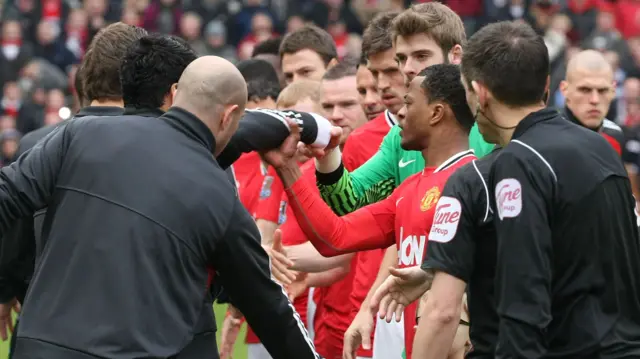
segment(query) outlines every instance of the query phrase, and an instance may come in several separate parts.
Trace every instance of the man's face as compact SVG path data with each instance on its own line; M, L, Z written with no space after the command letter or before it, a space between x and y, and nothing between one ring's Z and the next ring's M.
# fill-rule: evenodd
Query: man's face
M284 54L282 57L282 71L284 75L286 83L289 84L299 79L306 79L320 81L325 73L326 71L326 66L320 56L312 50L308 49L304 49L292 54Z
M335 80L322 80L322 90L321 105L323 113L334 125L342 128L343 134L341 140L342 145L350 133L356 128L367 122L364 112L358 101L359 95L356 88L356 76L349 76Z
M571 73L567 75L567 79L561 83L561 88L562 92L565 97L565 102L567 106L576 117L580 123L589 128L596 129L600 127L604 118L615 95L613 74L610 69L605 69L597 71L577 69Z
M401 70L406 77L410 81L424 69L432 65L445 63L446 58L441 49L431 37L423 33L406 36L396 36L395 53L396 59L399 64Z
M379 94L381 96L382 104L390 111L396 115L403 105L403 97L406 92L405 80L403 75L399 68L395 58L395 51L392 49L368 56L368 67L376 80Z
M378 94L376 81L371 72L367 67L362 65L358 67L356 75L357 88L359 95L359 101L368 119L371 120L377 117L385 109L381 101L380 95Z
M399 125L401 129L400 133L401 137L401 147L405 150L413 150L420 151L425 148L425 141L428 137L429 133L429 126L428 121L431 115L429 105L424 90L420 87L421 83L425 78L420 76L414 78L409 84L408 91L404 98L404 105L398 113L398 117Z

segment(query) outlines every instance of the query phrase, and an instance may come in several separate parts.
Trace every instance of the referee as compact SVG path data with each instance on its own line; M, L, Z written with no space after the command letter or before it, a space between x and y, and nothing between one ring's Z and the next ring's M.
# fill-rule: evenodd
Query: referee
M489 181L497 239L496 300L499 322L496 358L640 358L640 247L630 183L618 155L601 135L563 119L556 110L546 109L543 100L548 87L549 57L543 39L528 25L516 22L502 22L486 26L471 37L463 54L462 69L469 102L483 136L491 142L495 140L504 147L491 167Z
M43 230L47 242L39 259L22 319L21 335L18 339L14 358L82 359L97 358L165 358L178 355L188 342L198 319L211 277L208 268L213 267L234 303L243 313L273 357L310 359L318 357L305 329L280 286L270 279L268 257L260 245L257 229L251 217L239 202L236 193L212 154L221 152L237 127L246 102L246 86L236 68L225 60L214 57L202 57L190 64L180 79L172 108L159 118L141 118L132 122L128 116L68 121L11 165L0 170L0 231L4 231L19 215L27 215L47 204L49 208Z

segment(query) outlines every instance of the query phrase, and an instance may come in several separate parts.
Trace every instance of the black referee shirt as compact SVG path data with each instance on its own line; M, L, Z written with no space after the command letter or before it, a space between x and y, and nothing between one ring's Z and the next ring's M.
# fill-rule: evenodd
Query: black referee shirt
M458 218L449 223L433 224L443 226L445 235L430 236L426 256L422 263L422 269L433 269L444 272L467 282L468 302L470 321L470 337L473 349L466 358L493 358L497 339L498 323L494 301L494 279L496 259L496 238L493 223L493 211L490 206L488 180L491 165L499 150L495 150L490 154L473 162L456 171L448 180L437 205L436 213L449 215L441 218Z
M640 357L640 247L630 183L618 155L599 134L564 120L555 110L545 109L529 115L518 125L509 144L497 155L490 172L489 189L493 191L491 198L496 214L494 220L497 236L496 296L499 327L496 358L621 358Z

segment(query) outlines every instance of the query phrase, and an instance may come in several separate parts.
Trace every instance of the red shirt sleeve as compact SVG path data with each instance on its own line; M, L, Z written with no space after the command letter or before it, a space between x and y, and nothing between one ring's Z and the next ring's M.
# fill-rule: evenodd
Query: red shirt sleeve
M360 209L342 217L336 216L333 212L322 200L317 189L304 180L298 180L292 187L285 190L288 197L288 202L299 224L307 238L322 255L326 257L335 256L346 253L381 248L387 248L395 243L394 232L395 227L396 199L395 193L384 200Z
M283 224L279 222L280 216L281 200L284 193L284 187L274 168L270 166L264 180L260 192L260 196L256 207L255 218L269 221L274 223Z

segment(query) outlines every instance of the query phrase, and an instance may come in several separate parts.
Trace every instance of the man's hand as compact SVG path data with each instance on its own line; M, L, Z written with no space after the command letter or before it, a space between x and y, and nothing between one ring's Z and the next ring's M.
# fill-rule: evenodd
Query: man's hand
M298 143L298 155L308 158L320 158L326 155L336 148L341 144L342 135L343 133L342 128L335 126L330 129L330 140L328 144L324 149L320 149L316 147L302 143Z
M356 352L361 345L366 350L371 349L371 336L374 326L374 315L369 308L361 308L346 332L344 333L343 352L343 359L356 359Z
M287 258L282 242L282 233L279 229L274 232L272 247L264 246L265 251L267 252L271 260L271 270L273 277L283 285L289 285L298 278L296 272L290 269L294 264L291 260Z
M237 338L242 322L242 314L233 306L229 305L226 317L223 322L221 337L220 352L220 359L232 359L233 348Z
M296 280L285 286L287 292L290 300L293 301L308 288L307 280L308 274L304 272L298 272Z
M404 308L419 298L430 288L432 276L419 267L412 267L408 268L390 268L390 275L376 291L371 300L371 310L378 313L379 317L390 323L395 312L397 322L401 320Z
M12 310L19 314L21 309L19 301L15 298L8 302L0 304L0 338L5 342L14 331L14 322L12 316Z
M276 149L261 153L263 160L273 167L277 169L293 164L297 166L295 162L295 156L297 153L297 146L300 139L300 127L295 121L288 119L287 120L290 130L290 134L278 149Z

